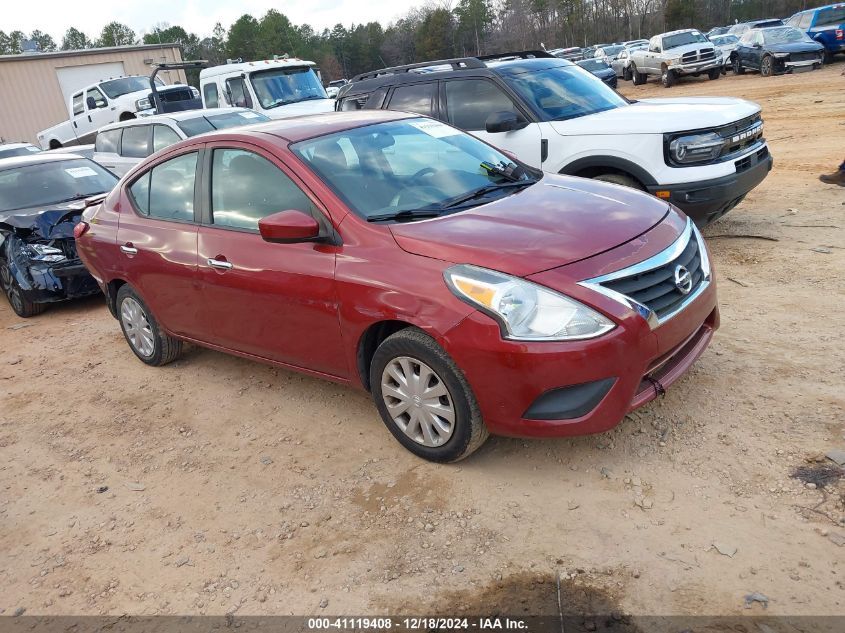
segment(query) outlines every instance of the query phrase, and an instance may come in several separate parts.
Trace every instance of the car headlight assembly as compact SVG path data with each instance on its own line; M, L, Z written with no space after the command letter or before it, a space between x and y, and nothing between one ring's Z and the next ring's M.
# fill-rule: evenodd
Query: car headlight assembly
M458 298L486 313L499 323L504 339L524 341L568 341L595 338L615 328L615 324L602 315L579 302L555 291L519 278L488 269L463 264L451 267L443 273L448 287Z
M669 149L672 158L675 162L685 164L706 162L718 158L725 143L725 139L715 132L689 135L676 138L670 142Z
M62 250L54 247L42 244L28 244L28 257L33 261L48 263L57 263L65 260L66 258Z
M149 98L147 97L136 100L135 104L136 110L144 110L152 108L152 105Z

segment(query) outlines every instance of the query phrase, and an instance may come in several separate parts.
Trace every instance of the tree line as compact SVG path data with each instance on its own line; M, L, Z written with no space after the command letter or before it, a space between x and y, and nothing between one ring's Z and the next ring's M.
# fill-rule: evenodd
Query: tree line
M133 44L175 43L182 46L184 59L207 59L213 66L229 59L257 60L285 54L317 61L325 81L350 76L380 67L453 57L508 51L588 45L642 38L670 29L692 27L703 29L761 17L786 17L801 10L828 3L803 0L456 0L428 0L428 4L410 9L403 17L385 26L378 22L344 26L340 24L318 31L308 24L296 25L274 8L259 18L245 14L226 29L218 22L210 35L201 37L178 26L159 24L138 36L129 26L115 22L108 23L94 40L80 30L70 26L58 46L51 36L38 30L29 33L0 31L0 54L20 54L24 40L34 41L38 51L72 50ZM189 82L196 83L197 73L188 73Z

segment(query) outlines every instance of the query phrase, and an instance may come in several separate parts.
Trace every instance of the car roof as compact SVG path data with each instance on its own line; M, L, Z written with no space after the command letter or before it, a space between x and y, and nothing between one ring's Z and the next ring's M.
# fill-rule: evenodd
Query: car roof
M57 162L65 160L88 160L72 153L62 154L55 154L51 152L38 152L30 155L6 158L0 159L0 171L30 165L51 162Z
M659 35L662 37L669 36L682 33L691 32L700 32L698 29L688 28L686 29L680 29L672 31L666 32Z
M316 66L315 62L298 58L281 59L260 60L248 62L243 62L219 65L201 70L200 75L201 80L207 78L223 75L236 74L240 72L250 72L275 68L283 68L309 66Z
M248 112L254 112L250 108L216 108L198 109L154 115L140 117L117 122L104 126L97 131L100 132L142 124L153 124L158 122L171 121L183 121L213 115L229 113Z

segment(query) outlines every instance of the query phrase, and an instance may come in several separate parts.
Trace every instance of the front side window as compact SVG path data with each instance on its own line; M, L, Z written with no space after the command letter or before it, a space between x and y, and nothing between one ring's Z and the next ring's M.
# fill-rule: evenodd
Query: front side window
M86 92L86 103L89 99L93 99L96 108L107 107L107 102L102 93L98 89L94 88L90 89Z
M295 68L276 69L254 72L249 76L255 93L263 109L270 109L284 105L301 101L328 98L325 90L316 74L311 67L293 67Z
M517 113L520 120L524 120L511 99L497 86L493 82L482 79L470 79L466 80L445 82L445 88L447 107L447 120L454 126L464 130L472 131L485 130L487 118L495 112L507 111Z
M239 77L226 80L227 86L230 96L230 101L232 106L251 108L252 106L252 101L250 96L247 91L243 77Z
M211 179L212 223L217 226L258 231L258 221L272 214L287 210L299 210L315 216L315 209L310 200L286 174L268 160L252 152L239 149L216 149L213 154Z
M120 128L98 132L95 142L95 152L112 153L117 153L120 142L123 129Z
M513 164L510 158L472 136L438 121L416 118L360 127L296 143L290 148L313 171L358 215L372 221L388 219L403 211L428 213L432 215L455 212L470 205L482 204L491 200L491 196L498 197L514 193L520 186L529 186L537 175ZM502 170L513 167L508 177L503 177ZM491 187L489 195L484 194Z
M176 132L166 125L157 124L153 126L153 152L156 152L180 141L181 137Z
M51 205L84 198L96 194L110 191L118 180L116 176L91 160L81 159L56 160L4 170L0 179L0 212Z
M141 214L160 219L190 222L194 220L194 187L196 174L197 152L192 152L161 163L146 172L129 187L130 196Z
M76 116L81 114L84 112L84 108L83 93L74 94L72 99L73 115Z
M571 66L561 66L509 76L507 80L511 86L522 98L547 120L566 120L610 110L626 104L625 99L607 86L598 77Z
M205 107L210 108L217 108L219 103L219 99L217 87L216 83L209 83L204 85L203 86L203 94L205 102Z
M143 126L132 126L124 128L120 153L121 156L132 158L144 158L150 154L149 147L149 134L150 130L149 126L141 125Z
M389 110L411 112L429 116L433 116L433 103L435 92L436 82L425 83L398 87L393 92L389 105Z

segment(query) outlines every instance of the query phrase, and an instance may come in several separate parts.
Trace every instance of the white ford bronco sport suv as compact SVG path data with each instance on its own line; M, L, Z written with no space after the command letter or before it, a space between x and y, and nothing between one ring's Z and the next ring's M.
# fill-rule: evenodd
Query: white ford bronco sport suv
M537 50L491 56L460 58L388 68L356 76L338 93L336 110L385 109L408 111L439 119L481 138L525 163L545 171L603 180L644 190L677 205L700 226L710 224L740 203L767 175L773 163L764 137L760 106L741 99L718 97L628 100L573 63Z

